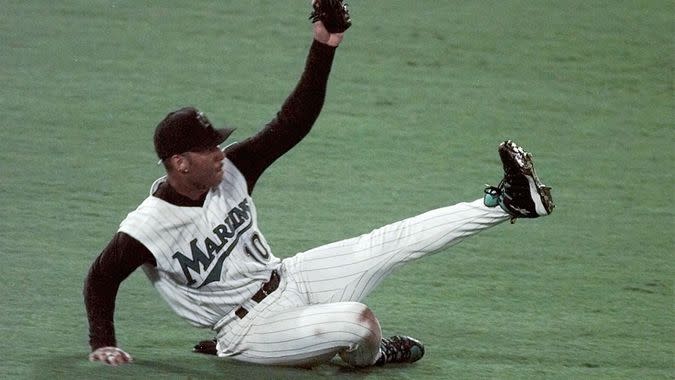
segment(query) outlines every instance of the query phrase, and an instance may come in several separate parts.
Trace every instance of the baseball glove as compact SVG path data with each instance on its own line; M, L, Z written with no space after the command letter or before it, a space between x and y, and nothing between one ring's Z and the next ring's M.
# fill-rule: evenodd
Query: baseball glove
M341 33L348 29L351 25L351 19L349 14L348 5L341 0L315 0L313 3L313 10L308 18L313 23L321 21L329 33Z

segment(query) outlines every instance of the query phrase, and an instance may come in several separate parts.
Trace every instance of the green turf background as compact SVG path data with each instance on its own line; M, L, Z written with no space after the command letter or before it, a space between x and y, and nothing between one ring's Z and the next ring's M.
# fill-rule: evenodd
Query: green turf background
M283 257L437 207L480 197L483 185L501 179L496 145L510 137L534 152L541 178L553 188L558 207L550 218L499 226L440 254L401 269L366 301L380 318L385 334L406 333L425 341L428 355L416 365L353 371L332 364L309 370L252 366L189 353L192 344L212 333L190 327L171 313L140 272L134 274L121 286L116 317L119 344L136 358L135 364L115 369L88 362L87 328L80 289L89 265L115 231L119 222L146 196L150 182L162 173L155 163L151 139L155 124L169 111L181 105L198 105L215 122L237 125L236 140L249 136L272 117L300 74L311 38L307 1L30 1L2 0L0 18L0 378L147 379L161 378L310 379L334 376L353 379L674 379L675 323L673 249L673 132L674 2L653 0L533 1L351 1L354 23L336 57L324 110L309 138L269 170L255 192L262 226L277 255Z

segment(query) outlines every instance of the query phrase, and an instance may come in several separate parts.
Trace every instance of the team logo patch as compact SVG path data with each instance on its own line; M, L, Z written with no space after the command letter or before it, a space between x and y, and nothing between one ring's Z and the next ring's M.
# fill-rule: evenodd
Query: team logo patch
M213 235L202 240L195 238L189 242L191 257L180 252L175 252L172 258L178 261L185 276L188 286L195 288L200 288L210 283L220 281L222 273L223 262L232 252L238 244L244 244L244 253L262 261L269 258L269 251L258 234L253 234L249 242L240 242L241 236L252 227L253 221L248 201L246 199L229 211L227 216L222 223L213 228Z

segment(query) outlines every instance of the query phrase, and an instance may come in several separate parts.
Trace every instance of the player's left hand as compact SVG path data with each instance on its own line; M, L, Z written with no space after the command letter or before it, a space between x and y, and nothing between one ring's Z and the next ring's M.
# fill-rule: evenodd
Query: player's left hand
M97 349L89 354L89 360L93 362L98 361L111 366L116 366L132 362L133 358L127 353L121 349L117 347L109 346L105 346Z
M216 339L211 339L213 340L205 340L201 341L196 345L194 347L192 352L211 355L217 355L217 343Z

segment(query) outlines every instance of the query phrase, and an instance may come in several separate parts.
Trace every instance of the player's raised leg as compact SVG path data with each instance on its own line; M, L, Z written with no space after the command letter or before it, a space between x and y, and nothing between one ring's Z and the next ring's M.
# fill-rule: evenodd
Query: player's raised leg
M468 203L462 203L434 210L381 227L363 235L315 248L284 260L284 264L296 273L308 291L311 303L322 303L346 301L361 301L389 274L404 264L458 243L466 238L509 219L509 214L498 208L487 208L481 199Z
M297 275L310 296L310 303L322 303L363 300L385 277L403 264L454 245L467 238L510 219L525 217L530 218L549 214L554 208L549 188L542 184L535 173L531 155L511 141L500 144L499 151L504 169L504 177L498 187L488 187L484 199L441 208L379 228L361 236L322 246L299 254L283 261Z

